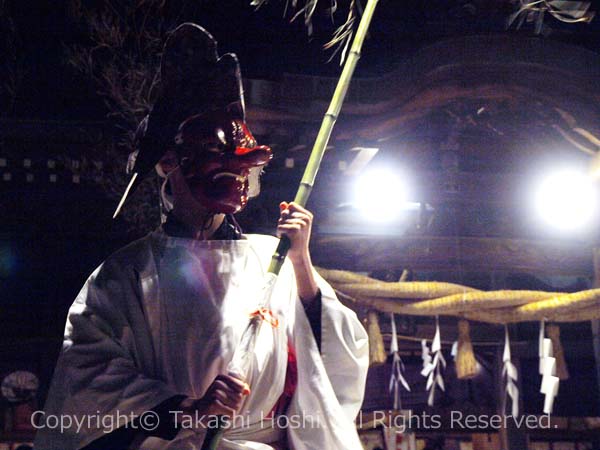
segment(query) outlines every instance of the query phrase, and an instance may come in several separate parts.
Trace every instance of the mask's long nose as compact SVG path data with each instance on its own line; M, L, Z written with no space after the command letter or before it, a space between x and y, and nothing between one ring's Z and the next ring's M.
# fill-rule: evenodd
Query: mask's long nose
M272 151L270 147L266 146L256 146L251 148L243 147L236 147L235 152L234 150L235 159L241 163L242 165L250 167L255 166L261 166L267 164L272 158Z

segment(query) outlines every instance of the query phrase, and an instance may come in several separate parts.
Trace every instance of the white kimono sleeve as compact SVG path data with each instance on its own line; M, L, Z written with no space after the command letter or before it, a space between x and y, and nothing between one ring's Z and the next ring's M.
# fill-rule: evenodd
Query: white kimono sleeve
M321 313L321 353L318 348L300 300L296 302L295 323L293 335L294 345L297 350L298 376L298 386L288 412L289 418L293 425L300 421L300 426L289 426L288 435L291 446L296 450L318 450L327 449L362 450L354 421L362 404L368 367L368 336L355 313L340 303L330 285L317 275L318 284L321 291L322 308Z
M134 418L151 409L167 399L177 394L159 379L155 378L154 355L151 338L140 299L134 264L118 254L112 256L91 275L69 310L63 346L55 371L51 387L35 442L36 450L62 450L79 449L110 432L131 422ZM49 420L54 415L69 421L71 425L62 429ZM131 253L121 253L131 257Z

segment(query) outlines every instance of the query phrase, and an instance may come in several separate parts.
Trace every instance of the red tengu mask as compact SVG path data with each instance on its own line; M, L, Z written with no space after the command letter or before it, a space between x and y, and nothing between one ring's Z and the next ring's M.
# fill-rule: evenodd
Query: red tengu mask
M229 53L219 56L217 52L217 42L205 29L193 23L184 23L171 32L162 52L160 75L161 80L156 101L147 117L141 123L136 134L135 149L130 156L128 168L131 178L115 212L115 218L124 204L129 192L133 192L145 176L153 170L158 162L176 155L174 163L180 165L193 197L211 213L236 213L246 205L248 198L257 195L260 169L271 159L271 150L265 146L259 146L246 125L241 73L237 57Z
M225 110L214 110L206 113L191 116L182 123L175 138L176 151L183 174L194 198L211 212L228 214L237 213L246 206L250 192L257 192L259 187L251 185L258 182L258 176L250 176L269 162L272 157L271 149L267 146L259 146L244 121Z

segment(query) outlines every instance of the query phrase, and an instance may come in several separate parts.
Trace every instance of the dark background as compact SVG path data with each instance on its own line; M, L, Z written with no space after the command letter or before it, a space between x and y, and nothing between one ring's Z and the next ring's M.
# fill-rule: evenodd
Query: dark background
M92 81L66 63L65 48L74 44L89 45L89 32L71 16L68 2L3 1L3 27L16 29L16 49L24 75L12 107L3 112L0 133L0 157L5 157L11 181L0 180L0 304L1 374L22 368L38 374L42 383L40 399L44 397L59 350L68 308L88 275L112 252L145 231L131 230L123 220L110 220L117 200L102 189L92 176L73 184L70 171L58 164L56 171L49 171L47 159L94 159L99 143L120 141L121 133ZM172 3L185 11L183 19L195 21L209 29L219 41L220 52L237 52L245 78L278 81L286 73L326 76L339 74L338 58L327 64L330 53L321 48L344 18L346 3L341 1L334 25L321 11L314 16L314 35L309 37L301 21L290 23L283 15L283 2L273 1L256 11L245 1L189 1ZM506 32L506 18L514 6L504 1L380 1L356 74L357 79L383 75L426 45L444 38ZM573 380L561 385L557 406L557 415L600 415L592 355L582 351L569 360ZM491 368L487 376L473 382L454 381L441 406L448 407L470 401L478 408L495 408L495 394L485 390L494 382ZM589 25L568 25L549 19L552 33L539 39L552 39L598 52L600 45L600 27L597 18ZM365 407L391 407L386 391L389 365L372 371L370 377L371 395ZM532 378L524 377L526 409L537 413L541 408L537 375L534 370ZM275 185L276 174L264 176L265 190L276 189L285 197L293 194L300 171L296 170L286 186ZM425 383L416 374L421 363L416 350L406 357L413 382ZM511 288L553 288L535 279L512 280ZM518 326L520 339L535 344L536 324ZM589 343L591 336L588 325L570 327L572 337ZM425 395L411 395L406 406L424 407ZM490 368L494 365L496 349L482 353L481 358ZM537 364L535 356L524 357L522 369L525 374ZM240 219L246 231L256 230L250 213ZM264 212L275 225L276 205ZM530 25L512 34L533 36ZM586 289L592 281L584 279L572 289ZM47 182L48 172L59 175L56 183ZM26 182L25 173L37 174L34 183ZM32 159L32 168L22 167L24 158ZM501 328L495 327L493 335L501 342ZM95 174L102 178L106 165ZM281 155L273 163L281 165ZM416 325L429 322L423 318ZM119 153L128 150L117 146Z

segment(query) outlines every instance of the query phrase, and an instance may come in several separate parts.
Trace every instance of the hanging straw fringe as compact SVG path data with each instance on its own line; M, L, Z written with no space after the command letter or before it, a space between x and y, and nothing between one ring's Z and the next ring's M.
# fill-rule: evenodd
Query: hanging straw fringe
M469 323L465 320L460 320L458 323L459 336L458 341L456 359L456 373L458 379L469 379L475 377L478 372L478 364L474 355L473 346L471 341Z
M367 312L367 332L369 340L369 362L370 366L379 365L385 363L387 358L384 346L384 344L378 319L377 311L371 310Z
M556 360L556 374L560 380L566 380L570 377L564 354L564 350L562 344L560 340L560 329L558 325L551 324L546 327L546 332L552 343L553 348L554 352L554 357Z

